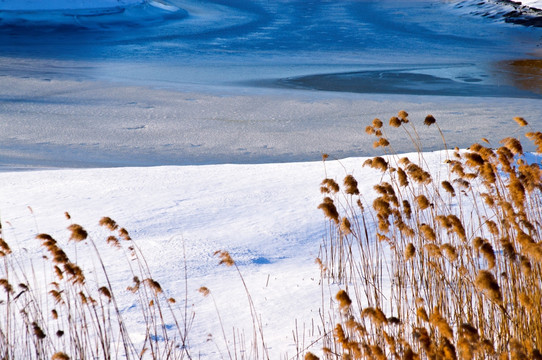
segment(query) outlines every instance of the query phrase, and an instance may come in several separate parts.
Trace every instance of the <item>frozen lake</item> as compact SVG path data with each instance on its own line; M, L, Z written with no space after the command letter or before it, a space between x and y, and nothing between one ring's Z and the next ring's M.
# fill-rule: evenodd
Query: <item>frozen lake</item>
M96 11L0 12L4 25L0 29L0 68L2 119L0 142L4 163L23 165L101 166L311 160L328 151L339 156L370 155L370 146L352 137L353 126L376 116L391 116L403 107L415 114L434 113L449 123L449 135L460 146L468 146L467 141L478 140L468 133L469 117L477 116L480 122L492 122L499 113L504 119L518 115L540 118L538 103L541 97L540 52L541 29L504 23L502 18L468 1L396 0L368 1L268 1L220 1L166 0L110 10L103 14ZM485 135L498 137L509 130L500 125Z

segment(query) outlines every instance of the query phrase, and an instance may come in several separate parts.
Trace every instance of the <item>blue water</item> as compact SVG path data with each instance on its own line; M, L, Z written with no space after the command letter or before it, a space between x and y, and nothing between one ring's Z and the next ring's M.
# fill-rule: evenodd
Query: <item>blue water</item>
M163 0L168 4L178 7L178 11L169 11L148 5L132 7L101 16L66 12L32 13L0 13L3 25L0 29L0 74L82 78L87 79L102 79L191 90L257 87L304 87L306 83L299 84L294 80L307 76L337 74L374 72L377 79L381 71L399 77L406 72L432 77L439 83L444 79L474 87L478 84L488 89L474 93L480 97L490 92L491 85L507 83L506 76L497 67L498 62L531 57L541 43L542 29L506 24L501 20L476 15L464 7L464 1L400 0L252 0ZM515 89L509 83L498 96L537 97L533 93ZM378 92L378 81L373 88L357 90L363 92ZM423 82L413 88L426 86L428 82ZM403 93L400 86L394 92ZM412 81L410 74L405 79Z

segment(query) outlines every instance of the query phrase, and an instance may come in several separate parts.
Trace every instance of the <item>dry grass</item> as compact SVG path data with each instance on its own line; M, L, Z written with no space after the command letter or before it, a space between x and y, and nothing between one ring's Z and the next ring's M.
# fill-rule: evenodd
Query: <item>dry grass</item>
M335 318L335 331L328 331L321 356L326 359L542 359L542 272L541 211L542 171L539 164L528 164L520 140L513 137L504 138L497 149L475 144L466 151L446 151L447 171L443 174L431 174L421 152L413 159L400 158L391 151L391 146L381 140L389 129L379 126L377 133L374 121L367 131L389 156L370 159L364 164L381 172L381 182L375 185L376 199L370 204L364 204L364 194L353 193L349 187L328 193L320 207L332 221L319 262L329 281L342 284L343 288L337 296L337 307L331 310L330 322ZM390 127L403 132L421 149L421 143L405 112L390 119ZM429 114L424 121L425 126L434 126L442 134L434 117ZM526 136L540 149L539 133L529 132ZM521 126L529 126L526 120L520 117L513 119ZM337 218L349 223L348 230L338 224ZM352 175L348 175L344 182L353 183ZM305 358L316 359L315 350Z

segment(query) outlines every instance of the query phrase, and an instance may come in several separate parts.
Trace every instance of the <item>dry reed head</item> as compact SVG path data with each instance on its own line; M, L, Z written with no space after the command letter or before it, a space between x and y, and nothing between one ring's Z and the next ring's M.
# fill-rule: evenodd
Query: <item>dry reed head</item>
M415 246L411 243L408 243L405 249L405 251L404 255L406 260L408 260L414 257L415 255L416 250Z
M102 217L99 221L99 225L107 228L111 231L114 231L118 229L118 225L117 224L114 220L109 217Z
M336 181L332 179L327 178L322 181L322 186L327 188L330 191L334 193L335 193L339 192L340 188Z
M401 121L406 123L407 121L408 123L408 113L406 111L402 110L398 112L398 118L402 120Z
M385 325L389 322L387 318L381 309L373 307L367 307L362 311L361 316L365 318L367 318L371 321L376 325Z
M115 236L111 235L106 240L107 243L112 246L116 248L121 248L120 242L119 241Z
M475 283L478 288L488 295L490 299L499 304L503 303L502 302L502 296L500 287L498 283L492 273L486 270L480 270L477 275Z
M391 117L389 121L389 125L395 128L397 128L401 126L402 125L402 121L397 117Z
M78 242L85 240L88 236L88 235L87 231L83 229L80 225L76 224L71 224L67 229L71 231L71 234L69 239Z
M351 175L347 175L344 180L345 190L346 193L350 195L359 195L358 183L355 178Z
M130 236L129 235L128 231L124 228L120 228L118 231L118 233L119 237L127 241L128 241L132 240Z
M207 287L203 286L199 288L198 291L199 292L205 297L206 297L210 294L210 290Z
M344 217L343 218L340 225L340 230L346 235L351 234L351 224L348 218Z
M397 172L399 183L400 186L405 187L409 184L407 176L404 170L400 167L398 167L397 170Z
M304 360L319 360L319 357L318 357L312 353L311 352L307 352L305 355Z
M446 181L442 181L441 184L445 191L448 192L453 198L455 195L455 190L451 184L451 183L445 180Z
M424 210L430 207L431 204L425 195L421 194L421 195L416 196L415 200L416 200L418 207L420 210Z
M7 243L3 238L0 238L0 257L7 256L5 255L11 254L12 251Z
M323 202L317 207L323 211L325 216L331 220L333 220L338 226L339 222L339 215L337 210L332 199L328 197L325 197L323 201Z
M429 126L430 126L436 123L436 119L433 117L434 116L429 114L429 115L426 116L424 121L424 125Z
M515 138L509 137L507 137L500 141L508 150L514 154L521 155L523 155L523 149L521 144L519 140Z
M46 335L42 329L38 324L36 321L32 322L32 326L34 335L39 339L37 340L42 340L46 338Z
M383 123L380 119L376 118L372 121L372 126L373 128L378 129L382 128L383 124Z
M233 259L231 257L229 253L229 252L221 250L214 252L214 255L219 257L220 259L219 266L220 264L224 264L227 266L231 266L235 265L235 263Z
M70 357L66 354L63 352L56 352L51 358L51 360L70 360Z
M336 295L336 300L338 301L340 310L344 312L347 312L350 308L352 302L348 294L345 290L340 290Z
M436 241L436 234L434 230L429 225L425 224L421 224L419 228L420 229L420 233L423 237L423 238L432 242Z
M528 125L528 123L524 118L520 117L514 117L513 120L521 127Z
M110 291L107 287L103 286L98 289L99 293L106 297L110 302L112 296Z

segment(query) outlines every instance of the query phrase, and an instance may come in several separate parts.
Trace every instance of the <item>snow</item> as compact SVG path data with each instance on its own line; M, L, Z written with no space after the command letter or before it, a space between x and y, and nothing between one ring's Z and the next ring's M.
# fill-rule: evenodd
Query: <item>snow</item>
M203 359L215 359L219 357L216 346L197 339L207 339L209 332L223 351L217 315L211 300L196 292L200 286L207 286L214 294L226 329L234 327L250 332L252 322L240 278L231 269L218 266L218 259L211 254L219 249L228 251L240 267L261 318L271 358L282 358L284 354L295 355L295 346L291 335L296 326L308 329L312 321L319 323L319 309L322 305L320 271L314 261L318 254L327 223L317 206L322 200L318 185L326 175L340 182L350 172L360 181L359 188L366 202L371 203L373 181L378 178L378 171L362 166L365 158L350 158L336 161L272 164L248 165L212 165L169 167L61 170L0 173L2 188L0 206L5 238L20 258L41 254L34 235L45 232L61 241L67 237L66 227L71 223L63 217L66 210L74 222L82 225L99 244L108 236L98 224L100 217L109 216L128 230L145 255L154 277L170 297L184 299L183 251L187 262L189 296L196 316L191 334L193 353L201 353ZM114 254L103 256L114 280L125 284L132 276ZM445 153L441 152L426 153L425 160L434 170L444 166ZM128 329L137 329L137 322L130 309L128 296L121 293L121 302L125 304L124 315L130 325ZM305 333L307 344L318 338ZM133 330L132 337L136 341L142 336Z
M522 4L531 7L539 9L542 9L542 1L540 0L521 0L523 1L518 1Z

